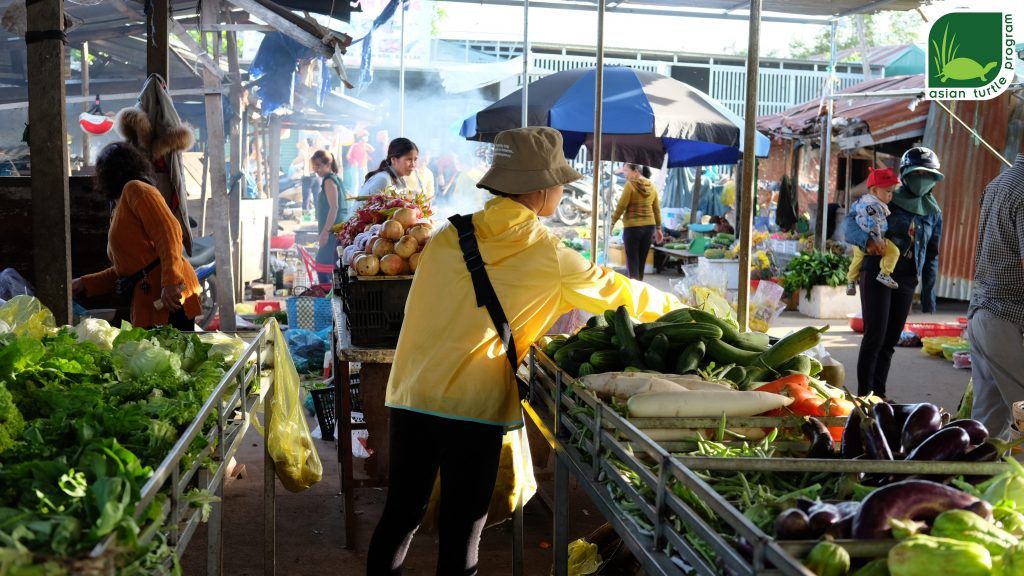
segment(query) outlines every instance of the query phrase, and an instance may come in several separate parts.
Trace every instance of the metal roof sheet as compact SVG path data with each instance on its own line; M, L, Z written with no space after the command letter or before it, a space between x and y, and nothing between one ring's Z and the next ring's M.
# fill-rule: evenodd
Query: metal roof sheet
M927 115L927 106L913 106L913 100L905 97L875 97L865 98L835 99L833 133L850 138L866 127L869 139L851 140L846 148L857 147L913 137L923 134ZM757 129L770 132L776 135L809 138L813 139L819 136L821 119L825 116L821 99L806 102L774 115L759 117ZM924 83L923 75L871 79L843 90L839 94L855 93L859 94L885 91L923 89Z

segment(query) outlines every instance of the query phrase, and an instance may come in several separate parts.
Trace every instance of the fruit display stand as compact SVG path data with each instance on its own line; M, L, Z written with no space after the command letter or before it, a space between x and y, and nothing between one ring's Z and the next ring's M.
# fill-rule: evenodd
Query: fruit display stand
M341 468L341 489L344 500L344 547L354 550L357 531L354 490L363 487L379 487L387 485L389 449L388 424L388 412L384 404L384 397L395 353L394 348L362 348L353 345L342 299L335 297L332 301L333 328L332 333L332 384L334 384L338 458ZM352 430L368 430L367 448L373 455L365 462L365 471L371 477L364 479L355 479L352 439ZM362 400L364 422L352 422L351 368L354 363L360 364L360 396Z
M264 398L273 393L273 370L262 370L273 353L273 326L267 325L257 333L237 334L249 343L240 357L224 375L202 407L142 488L135 510L136 518L140 517L159 495L166 494L167 499L162 508L163 531L177 558L181 558L202 520L202 510L189 506L186 493L195 488L206 491L215 498L210 504L207 529L207 575L223 574L223 508L224 486L235 456L251 424L251 420L262 408ZM276 480L274 463L267 451L264 441L264 575L275 575L275 530ZM207 447L195 457L190 465L183 467L183 460L195 440L202 435L206 437ZM92 558L100 558L117 549L117 543L112 536L92 551ZM155 535L159 522L141 526L140 538L152 539ZM270 411L264 411L263 427L270 427ZM215 425L205 432L211 417L215 419ZM208 459L212 461L213 467L204 466Z
M746 575L771 574L811 575L806 568L658 443L650 439L633 422L622 417L593 395L572 393L572 379L535 346L531 351L528 367L532 398L524 406L527 415L538 427L555 453L554 536L555 576L568 574L568 501L570 472L649 574L663 575L693 573L712 575L727 572ZM707 524L681 494L686 492L703 502L741 538L752 544L753 554L749 560L713 528ZM711 565L698 550L697 546L713 549L722 566ZM625 478L624 473L638 478L643 485L643 495ZM615 492L625 501L616 501Z
M532 399L525 409L556 453L555 498L555 574L566 574L568 473L573 475L650 574L685 573L677 566L682 560L698 574L719 574L724 568L708 564L696 550L693 538L699 538L701 547L711 549L732 574L809 574L799 561L817 544L816 540L776 540L755 526L732 504L701 479L701 474L743 472L820 473L991 477L1011 469L1002 462L849 460L784 457L733 457L680 455L675 452L693 452L694 444L688 441L661 442L652 440L643 430L674 428L701 430L720 426L721 418L625 418L595 396L575 388L575 381L538 348L532 348L528 365ZM742 556L723 534L718 534L679 495L680 486L709 507L733 532L732 537L750 542L753 556ZM835 543L845 548L852 558L873 558L884 556L898 541L837 539ZM766 417L729 418L729 426L752 427L798 428L801 419ZM842 426L846 418L821 418L827 426ZM643 485L641 491L635 488L637 477ZM778 441L774 445L783 449L790 447ZM635 519L639 513L644 527ZM620 494L618 503L611 495ZM673 571L666 562L678 567Z

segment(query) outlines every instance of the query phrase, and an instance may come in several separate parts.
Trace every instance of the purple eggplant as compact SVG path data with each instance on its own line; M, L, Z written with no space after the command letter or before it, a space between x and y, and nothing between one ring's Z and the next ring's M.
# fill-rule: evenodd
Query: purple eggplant
M998 461L1000 457L999 449L993 443L985 442L971 449L961 456L958 460L973 462L991 462Z
M810 522L808 516L802 511L796 508L793 508L782 511L777 517L775 523L775 534L778 539L785 540L798 540L811 537Z
M851 537L853 521L855 516L851 515L843 518L827 527L825 531L825 535L835 539L847 539Z
M986 427L979 421L971 419L959 419L951 422L943 427L945 428L956 427L962 428L969 433L971 445L980 445L988 439L989 433Z
M844 459L853 459L864 454L864 448L860 429L861 419L859 410L853 410L848 417L847 423L844 428L840 449L840 456Z
M907 455L906 460L911 461L938 461L957 460L966 453L970 445L970 437L967 431L958 427L951 427L939 430L926 439L911 452Z
M921 404L916 403L910 404L889 404L892 406L898 427L902 430L902 428L909 417Z
M887 485L874 491L866 497L853 521L852 537L856 539L881 539L889 536L891 519L930 521L946 510L957 509L970 509L991 519L991 506L985 516L984 502L966 493L942 484L925 480L907 480Z
M894 454L901 452L900 447L900 430L897 425L895 415L892 406L885 402L881 402L872 406L871 412L873 417L877 422L883 433L890 449Z
M834 456L834 442L828 429L819 419L812 417L807 417L801 427L801 429L810 442L810 447L806 457L811 458L830 458Z
M885 434L878 420L872 417L862 417L860 425L863 444L868 457L875 460L893 460L893 453L889 445Z
M901 440L903 450L909 452L913 450L926 439L942 428L942 410L937 406L930 403L919 404L908 418L902 429Z
M794 507L800 510L805 513L808 513L812 508L820 502L804 497L799 497L795 499Z
M813 539L824 535L829 528L841 520L842 516L838 509L833 504L826 504L819 507L809 515L809 527Z

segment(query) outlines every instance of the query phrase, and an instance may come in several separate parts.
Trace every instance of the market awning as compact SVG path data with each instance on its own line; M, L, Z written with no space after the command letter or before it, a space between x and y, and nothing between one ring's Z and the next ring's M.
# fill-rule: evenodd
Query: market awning
M922 136L927 122L928 106L916 106L916 100L905 96L843 98L837 94L833 116L833 129L841 149L851 149ZM825 113L821 100L816 99L788 109L778 114L758 118L758 129L782 137L814 139L820 137L820 126ZM924 75L914 75L874 79L847 88L838 94L861 94L883 92L924 90Z

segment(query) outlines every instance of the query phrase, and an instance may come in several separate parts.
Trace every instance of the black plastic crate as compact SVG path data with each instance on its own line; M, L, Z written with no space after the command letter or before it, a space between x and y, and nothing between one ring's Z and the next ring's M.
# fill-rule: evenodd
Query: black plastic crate
M334 385L327 387L309 390L312 396L315 414L321 431L321 435L324 440L333 440L335 427L337 419L335 409L336 401ZM351 412L362 412L359 382L358 376L352 376L350 380L351 402Z
M368 348L392 348L396 346L404 317L404 311L412 281L412 277L368 279L345 278L342 287L342 299L353 346Z

